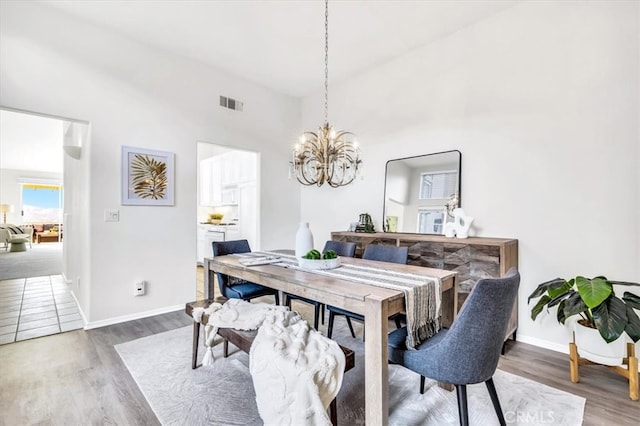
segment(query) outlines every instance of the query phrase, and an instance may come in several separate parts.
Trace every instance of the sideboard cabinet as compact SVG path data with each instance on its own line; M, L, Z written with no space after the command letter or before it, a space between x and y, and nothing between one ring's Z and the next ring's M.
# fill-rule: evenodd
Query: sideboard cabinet
M482 278L495 278L504 276L509 269L513 267L518 268L518 239L471 237L465 239L449 238L439 235L410 234L402 233L378 233L332 232L331 237L334 241L356 242L356 257L361 257L366 246L370 244L383 244L408 247L408 264L448 270L457 271L456 282L458 294L458 311L477 281ZM517 325L518 311L516 300L505 339L511 337L515 340Z

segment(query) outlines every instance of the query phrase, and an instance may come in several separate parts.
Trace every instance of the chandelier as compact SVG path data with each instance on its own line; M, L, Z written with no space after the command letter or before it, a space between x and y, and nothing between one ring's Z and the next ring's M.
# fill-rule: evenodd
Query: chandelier
M314 185L321 186L326 182L332 187L339 187L351 183L356 177L360 166L362 162L359 157L359 149L353 133L345 131L335 131L328 121L328 0L325 0L325 72L324 95L324 125L320 127L318 133L306 131L301 135L298 143L294 146L290 168L290 175L292 169L298 181L304 185Z

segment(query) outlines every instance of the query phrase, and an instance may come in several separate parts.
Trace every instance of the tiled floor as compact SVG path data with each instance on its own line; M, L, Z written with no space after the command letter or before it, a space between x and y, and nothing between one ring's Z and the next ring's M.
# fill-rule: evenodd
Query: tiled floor
M72 296L68 286L61 275L13 279L0 281L0 344L4 344L58 333L83 328L84 324L75 301Z

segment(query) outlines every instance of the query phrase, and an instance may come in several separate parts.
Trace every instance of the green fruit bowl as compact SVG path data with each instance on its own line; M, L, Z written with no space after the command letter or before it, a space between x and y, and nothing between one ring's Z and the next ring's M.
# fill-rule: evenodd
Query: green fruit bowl
M340 266L341 262L339 257L331 259L314 259L298 258L298 264L300 268L314 270L327 270L334 269Z

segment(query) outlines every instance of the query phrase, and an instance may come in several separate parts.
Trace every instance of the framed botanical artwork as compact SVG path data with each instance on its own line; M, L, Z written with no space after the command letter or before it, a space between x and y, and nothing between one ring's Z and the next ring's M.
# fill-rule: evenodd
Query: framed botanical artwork
M174 205L174 189L175 185L174 168L174 154L170 152L159 151L127 146L122 146L122 178L121 205L158 205L169 206Z

